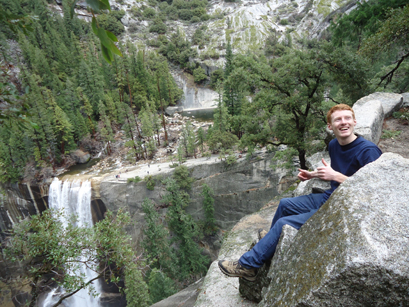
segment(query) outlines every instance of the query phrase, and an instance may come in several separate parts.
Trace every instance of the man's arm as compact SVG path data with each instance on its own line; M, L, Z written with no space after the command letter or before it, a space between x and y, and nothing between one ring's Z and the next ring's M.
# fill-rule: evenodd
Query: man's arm
M329 181L333 180L340 183L344 182L348 177L339 172L333 170L329 164L322 158L322 163L325 165L321 167L318 167L316 171L312 171L312 172L306 170L300 169L299 170L298 178L302 181L311 180L309 179L315 178L319 178L323 180Z

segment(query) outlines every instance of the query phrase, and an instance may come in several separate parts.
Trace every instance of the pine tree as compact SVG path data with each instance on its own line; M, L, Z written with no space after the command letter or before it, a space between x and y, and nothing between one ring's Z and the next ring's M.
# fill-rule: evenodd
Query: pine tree
M114 140L114 134L112 129L110 120L106 114L106 108L102 101L101 100L98 106L100 116L100 120L99 129L102 140L102 141L107 142L107 147L108 155L112 154L111 144Z
M197 130L196 138L197 144L200 146L201 150L202 155L204 152L204 143L206 139L206 136L204 131L202 127L201 127Z
M197 225L194 221L191 216L186 213L185 209L190 200L188 194L182 190L180 188L174 179L168 178L166 181L166 186L167 194L163 197L162 202L169 205L167 213L167 217L169 228L175 235L173 240L178 246L178 255L179 279L181 280L186 278L191 274L196 274L205 272L208 259L200 253L201 251L195 240L199 235L199 230Z
M202 188L203 187L201 195L203 196L203 207L205 215L205 219L204 230L205 234L212 234L216 230L214 214L214 197L213 199L214 194L213 190L206 184L203 184Z

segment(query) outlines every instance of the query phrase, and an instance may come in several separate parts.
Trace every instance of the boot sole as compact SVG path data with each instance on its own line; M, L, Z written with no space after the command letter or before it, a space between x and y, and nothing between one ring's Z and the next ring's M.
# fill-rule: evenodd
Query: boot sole
M218 263L219 269L220 269L222 273L229 277L237 277L242 278L247 281L252 282L254 282L256 279L257 275L256 275L253 277L246 277L240 274L231 273L226 271L224 267L219 264L221 263Z

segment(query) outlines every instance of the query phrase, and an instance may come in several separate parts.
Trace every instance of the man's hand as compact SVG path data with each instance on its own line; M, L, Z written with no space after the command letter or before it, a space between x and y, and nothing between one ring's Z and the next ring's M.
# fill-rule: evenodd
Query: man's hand
M329 164L322 157L322 163L325 165L317 168L317 177L323 180L329 181L332 180L336 181L340 183L341 183L347 179L347 176L344 175L338 172L333 170Z
M311 172L307 170L299 169L298 168L299 172L297 177L302 181L310 180L311 179L318 176L316 171Z

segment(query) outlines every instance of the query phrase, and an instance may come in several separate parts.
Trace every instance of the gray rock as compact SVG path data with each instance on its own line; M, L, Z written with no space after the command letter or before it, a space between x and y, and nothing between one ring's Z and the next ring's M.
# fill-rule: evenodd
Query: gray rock
M382 128L384 117L384 113L381 101L377 100L369 100L364 103L358 103L354 104L353 108L357 122L357 124L355 128L355 132L360 135L376 144L379 140L382 132Z
M307 166L308 167L313 170L314 170L318 167L323 166L322 159L323 158L324 158L326 162L330 163L331 161L328 151L321 151L323 152L318 152L309 157L306 158L306 162Z
M271 261L266 262L259 270L256 281L252 282L247 281L241 278L239 280L240 285L239 290L241 294L248 299L255 302L260 302L264 295L264 293L271 282L271 278L272 272L270 272L272 266L273 267L279 266L283 261L287 261L285 252L289 247L292 243L295 235L297 234L298 230L288 225L284 225L282 229L282 233L274 255ZM271 263L273 264L271 267Z
M89 153L87 152L83 152L82 150L78 149L70 153L71 158L76 162L76 163L81 164L87 163L90 159L91 157Z
M170 106L166 108L165 109L165 114L169 116L173 116L176 112L180 112L183 111L183 108L176 106Z
M401 94L403 98L403 103L402 107L409 107L409 92L407 93L405 93Z
M272 170L271 165L272 154L260 152L250 161L240 157L235 165L229 167L214 155L211 159L201 158L189 160L184 163L190 170L192 177L196 179L190 192L191 202L185 210L197 220L204 219L202 186L205 182L214 190L215 224L222 229L230 229L244 216L257 211L266 203L287 189L293 182L292 177L286 177L287 170L283 169ZM99 196L108 209L115 212L120 208L124 208L130 212L132 218L136 223L129 228L128 233L133 237L133 242L138 243L141 239L144 222L144 215L141 205L144 199L148 198L157 204L161 204L161 198L166 193L164 185L157 184L153 191L148 190L144 181L136 183L127 183L127 179L137 176L143 179L147 175L159 176L163 179L173 174L174 168L169 167L170 163L162 163L149 166L145 165L126 173L122 173L119 181L113 174L104 178L94 194ZM165 208L162 213L165 214Z
M254 214L245 217L238 222L231 231L227 233L223 241L223 244L219 252L219 260L225 259L232 260L237 260L244 253L248 250L257 237L257 228L269 229L273 217L278 203L272 203L267 207ZM218 267L217 261L214 261L208 271L196 302L195 307L200 307L219 306L228 307L239 306L243 307L252 306L256 306L256 303L243 298L239 293L239 279L225 276Z
M403 97L399 94L377 92L364 97L358 100L353 107L357 121L357 125L355 129L356 132L365 138L377 144L379 141L382 131L383 119L392 115L392 113L400 109L403 104Z
M407 202L409 195L409 161L396 154L385 153L376 161L362 168L353 176L349 178L333 193L331 197L321 208L297 233L292 244L284 254L286 259L277 264L272 264L270 271L272 280L259 307L277 306L406 306L409 299L409 261L408 257L409 251L409 214Z
M330 188L330 182L322 180L318 178L314 178L314 179L302 182L300 182L295 190L294 189L293 196L295 197L308 194L313 193L313 189L317 189L326 190ZM307 166L312 170L316 170L318 167L323 166L322 159L323 157L327 163L331 162L328 151L324 151L322 152L318 152L307 158Z
M130 23L130 19L129 15L124 15L121 20L121 22L124 26L128 27Z
M360 99L353 105L356 106L361 106L372 100L378 100L381 102L385 118L386 117L388 117L392 115L392 113L398 110L402 107L403 102L403 98L401 94L389 93L380 92L376 92L372 94L371 94Z
M205 278L202 278L190 285L181 291L165 299L150 306L151 307L190 307L194 306L197 296Z
M322 180L318 178L313 178L315 179L307 180L309 181L300 182L297 187L294 191L293 194L294 197L305 195L317 192L319 190L326 190L331 188L330 185L330 181L328 181Z

